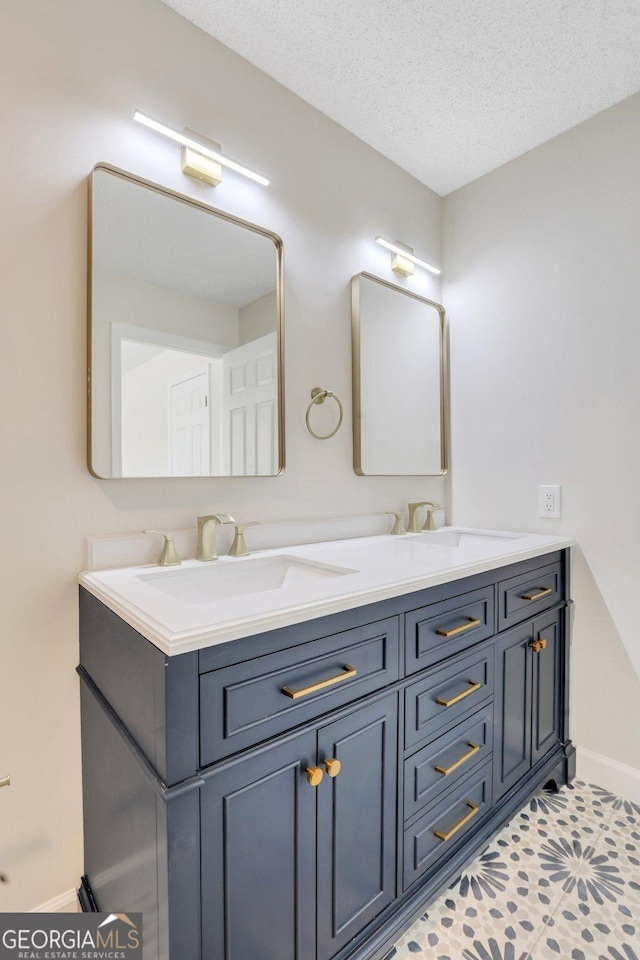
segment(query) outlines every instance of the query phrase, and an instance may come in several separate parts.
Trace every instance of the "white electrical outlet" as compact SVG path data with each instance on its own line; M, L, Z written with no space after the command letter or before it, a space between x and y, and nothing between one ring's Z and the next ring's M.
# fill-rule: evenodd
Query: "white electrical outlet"
M561 487L558 485L540 485L538 488L538 515L542 518L561 518Z

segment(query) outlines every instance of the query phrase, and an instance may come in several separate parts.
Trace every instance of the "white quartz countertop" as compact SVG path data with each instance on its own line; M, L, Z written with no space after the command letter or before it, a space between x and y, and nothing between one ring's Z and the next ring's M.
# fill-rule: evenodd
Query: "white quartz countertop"
M81 573L79 583L168 656L184 653L402 595L570 547L575 541L564 537L452 527L433 533L373 536L258 551L241 560L223 556L211 564L188 559L177 567L140 566Z

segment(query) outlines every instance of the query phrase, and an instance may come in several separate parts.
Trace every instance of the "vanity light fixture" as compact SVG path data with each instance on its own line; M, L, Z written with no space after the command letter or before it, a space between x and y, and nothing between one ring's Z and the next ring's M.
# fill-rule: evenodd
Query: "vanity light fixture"
M405 276L409 276L413 274L414 270L413 268L414 264L424 268L436 275L440 275L441 270L414 255L413 248L397 242L393 243L377 235L376 242L393 253L391 265L392 270Z
M135 120L182 145L183 149L183 156L182 167L183 171L214 186L218 184L222 178L220 167L225 166L265 186L269 184L268 179L244 166L222 155L219 151L207 146L194 137L199 135L189 130L181 132L137 110L133 113Z

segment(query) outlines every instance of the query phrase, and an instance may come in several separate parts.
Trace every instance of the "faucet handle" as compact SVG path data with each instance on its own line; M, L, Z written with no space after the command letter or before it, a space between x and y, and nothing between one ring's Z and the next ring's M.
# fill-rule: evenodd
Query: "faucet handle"
M438 505L431 501L424 501L420 502L408 503L408 532L413 533L418 533L420 530L417 518L417 513L420 508L424 506L436 508Z
M438 529L435 523L433 518L433 514L435 510L441 509L441 505L437 503L431 503L430 508L427 512L427 516L424 524L422 528L423 531L435 531Z
M174 533L169 531L149 530L143 530L144 534L156 535L164 537L164 546L158 564L162 566L177 565L182 564L176 550L174 540Z
M392 535L402 535L407 532L404 527L403 520L401 512L385 511L385 513L396 518L391 532Z
M248 556L249 552L244 537L244 530L248 527L255 525L259 525L259 521L249 521L251 522L240 523L236 523L235 528L235 536L231 547L229 551L228 555L234 557L241 557Z

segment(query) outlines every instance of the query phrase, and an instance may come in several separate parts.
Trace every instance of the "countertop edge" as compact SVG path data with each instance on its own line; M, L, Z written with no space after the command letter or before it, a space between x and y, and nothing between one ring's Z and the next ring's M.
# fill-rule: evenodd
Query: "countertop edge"
M165 630L157 620L144 614L136 607L120 599L97 582L92 572L80 573L78 583L167 656L174 656L289 626L437 586L576 546L576 541L569 537L558 537L556 542L532 547L506 555L479 560L419 577L396 581L332 598L326 598L237 620L222 622L219 627L173 633Z

